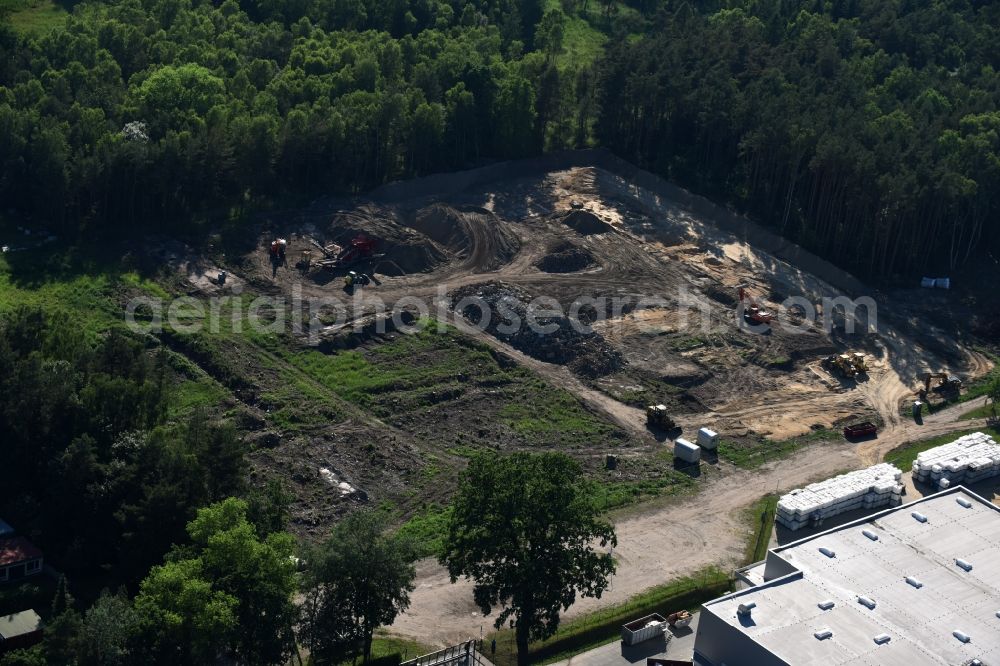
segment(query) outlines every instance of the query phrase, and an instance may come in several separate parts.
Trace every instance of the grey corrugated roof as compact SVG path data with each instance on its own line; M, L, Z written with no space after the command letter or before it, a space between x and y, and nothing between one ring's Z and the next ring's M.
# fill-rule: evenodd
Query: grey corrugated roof
M31 609L8 615L0 615L0 638L6 640L36 631L41 626L41 620L38 614L32 608Z
M1000 664L1000 522L1000 508L959 486L917 501L836 528L771 551L767 558L779 558L793 565L798 571L705 604L705 609L747 635L788 663L861 664L962 664L976 658L987 664ZM751 623L736 616L738 604L756 601ZM828 627L834 634L825 640L816 639L813 632ZM816 605L831 598L836 605L826 612ZM958 629L972 638L965 644L952 634ZM858 602L859 595L875 601L873 610ZM873 640L879 634L888 634L891 640L881 645ZM956 565L957 558L973 565L969 572ZM927 517L926 523L911 517L914 510ZM877 533L878 541L867 538L861 529ZM955 501L963 496L972 506L968 509ZM818 551L821 546L836 553L832 558ZM908 575L921 584L919 588L905 581Z

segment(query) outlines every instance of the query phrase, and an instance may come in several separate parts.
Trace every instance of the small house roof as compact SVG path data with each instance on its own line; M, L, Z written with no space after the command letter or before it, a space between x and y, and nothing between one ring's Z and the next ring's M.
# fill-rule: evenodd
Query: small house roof
M0 539L0 566L7 566L40 558L44 557L42 551L24 537L17 536Z
M7 640L20 636L33 633L41 628L41 617L32 609L28 609L20 612L7 615L0 615L0 639Z

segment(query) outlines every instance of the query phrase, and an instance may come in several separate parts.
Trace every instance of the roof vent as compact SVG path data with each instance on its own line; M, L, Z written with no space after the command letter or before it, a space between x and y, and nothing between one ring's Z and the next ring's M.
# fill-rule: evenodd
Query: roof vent
M876 606L876 602L870 598L863 596L858 596L858 603L863 605L870 609L874 609Z
M959 630L955 630L952 632L954 637L963 643L967 643L971 642L971 637L963 632Z
M915 511L911 513L911 516L919 522L926 523L928 519L925 515L919 512Z
M997 618L1000 618L1000 610L997 610L995 614Z
M879 645L887 643L892 639L888 634L883 633L878 635L874 637L874 642Z
M973 567L972 564L965 560L961 559L956 559L955 564L962 569L966 571L971 571Z
M826 628L818 630L814 633L815 638L819 640L824 640L832 637L833 633L831 629Z
M754 608L756 607L756 602L748 602L750 603L739 604L737 611L737 615L743 617L749 616Z
M828 610L834 608L835 604L833 600L824 600L817 605L822 610ZM1000 616L1000 611L998 611L998 616Z
M972 503L968 500L964 498L958 497L960 498L956 498L956 502L961 506L965 508L972 508Z
M907 583L915 588L919 589L923 586L922 582L915 578L910 576L905 577L906 584Z
M873 541L878 541L879 538L877 534L870 530L864 529L862 532L864 536Z
M826 556L833 559L836 555L835 551L825 547L819 547L819 552Z

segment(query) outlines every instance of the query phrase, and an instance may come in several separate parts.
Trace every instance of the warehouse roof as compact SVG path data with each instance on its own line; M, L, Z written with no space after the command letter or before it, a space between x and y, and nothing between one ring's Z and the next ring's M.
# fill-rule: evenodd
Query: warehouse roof
M1000 663L1000 508L959 486L769 551L765 564L754 571L761 584L705 604L705 612L712 613L788 663L877 664L908 666L929 663L953 664ZM748 616L737 614L739 605L755 603Z

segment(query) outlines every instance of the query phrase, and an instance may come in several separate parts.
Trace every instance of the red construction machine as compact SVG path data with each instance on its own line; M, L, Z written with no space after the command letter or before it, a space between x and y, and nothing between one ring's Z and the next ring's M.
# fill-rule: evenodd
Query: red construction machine
M739 287L738 292L739 302L743 309L743 315L753 323L769 325L774 321L775 317L773 313L769 312L754 299L744 287Z

